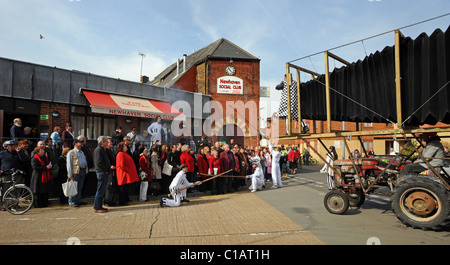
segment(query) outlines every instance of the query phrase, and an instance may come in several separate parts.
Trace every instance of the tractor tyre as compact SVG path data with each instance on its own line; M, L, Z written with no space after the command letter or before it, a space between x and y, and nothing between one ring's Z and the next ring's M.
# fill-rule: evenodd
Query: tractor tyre
M398 219L408 226L419 229L426 230L441 230L450 224L450 197L449 192L443 184L432 179L425 177L415 176L401 181L391 196L391 206Z
M339 190L333 190L331 191L325 195L324 201L324 205L327 210L331 213L334 214L342 215L346 213L349 207L349 201L347 195L343 192Z
M365 201L365 195L363 191L359 190L359 191L352 193L354 192L347 192L346 194L348 198L349 202L349 206L352 207L360 208L364 203Z

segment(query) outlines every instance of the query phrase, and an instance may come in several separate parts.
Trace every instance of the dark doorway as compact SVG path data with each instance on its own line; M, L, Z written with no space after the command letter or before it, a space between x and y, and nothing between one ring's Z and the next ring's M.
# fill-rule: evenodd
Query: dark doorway
M234 142L240 145L240 146L244 146L244 134L241 128L235 124L227 124L221 128L218 134L217 141L225 141L229 144L231 139L234 139Z
M38 102L26 100L12 99L2 98L0 101L0 107L3 111L3 123L2 138L10 138L10 130L13 124L13 120L16 118L20 118L22 121L22 128L29 127L35 130L35 134L30 137L33 138L39 138L39 135L37 131L39 124L40 105Z

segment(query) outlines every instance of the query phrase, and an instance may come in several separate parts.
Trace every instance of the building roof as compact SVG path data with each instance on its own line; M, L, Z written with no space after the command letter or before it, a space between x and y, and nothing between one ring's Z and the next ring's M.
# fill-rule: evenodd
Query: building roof
M209 59L237 60L259 61L260 59L256 57L224 38L222 38L205 47L181 59L178 65L179 69L177 74L177 62L176 62L168 67L151 81L148 83L155 85L166 87L171 87L188 71L193 67Z

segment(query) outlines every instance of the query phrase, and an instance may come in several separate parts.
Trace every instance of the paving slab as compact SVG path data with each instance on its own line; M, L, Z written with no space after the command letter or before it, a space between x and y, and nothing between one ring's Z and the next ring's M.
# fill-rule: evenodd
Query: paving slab
M12 215L7 212L0 212L0 221L6 229L0 230L0 244L13 245L64 245L68 243L86 245L229 245L320 245L325 244L302 227L287 217L254 194L247 191L243 191L224 195L215 196L192 197L190 203L184 203L179 207L160 207L158 201L142 202L132 202L129 206L109 207L108 213L94 213L93 209L91 204L75 208L67 206L55 206L39 209L33 208L24 215L16 216Z

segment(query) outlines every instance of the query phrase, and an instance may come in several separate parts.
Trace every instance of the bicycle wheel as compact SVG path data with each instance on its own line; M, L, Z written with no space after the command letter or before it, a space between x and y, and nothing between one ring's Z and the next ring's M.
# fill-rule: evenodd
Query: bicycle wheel
M30 188L24 185L17 185L8 189L5 193L3 197L4 206L6 210L12 214L16 215L20 215L26 213L32 206L34 201L34 197L32 192Z

